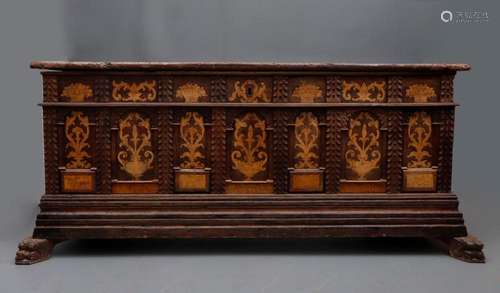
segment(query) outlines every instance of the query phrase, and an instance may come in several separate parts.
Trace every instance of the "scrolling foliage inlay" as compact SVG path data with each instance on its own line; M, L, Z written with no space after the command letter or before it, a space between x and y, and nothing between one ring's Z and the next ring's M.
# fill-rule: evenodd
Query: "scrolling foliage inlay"
M245 180L251 180L258 173L266 170L266 166L268 159L268 155L266 152L266 125L265 120L261 119L254 112L249 112L242 119L236 118L235 123L234 138L233 145L234 149L231 154L231 158L233 165L233 169L239 171L244 176Z
M361 102L383 102L385 98L385 82L373 82L368 84L364 82L360 83L356 82L349 82L343 81L343 97L346 101Z
M295 119L295 141L296 139L295 147L297 151L295 158L296 159L295 168L302 169L311 169L318 168L318 161L319 157L317 153L319 149L318 143L319 137L318 119L310 112L303 112Z
M90 134L89 119L81 112L73 111L70 116L66 117L65 128L65 135L67 140L66 147L68 151L65 157L69 160L66 165L66 168L71 169L79 169L90 168L91 164L86 160L91 157L88 152L89 145L88 141Z
M134 112L128 115L125 119L119 121L119 136L120 142L119 146L120 150L117 157L121 169L128 173L135 180L139 180L146 171L153 168L154 155L151 149L151 129L149 119L143 119L138 113Z
M430 168L432 164L431 161L431 157L430 148L431 150L432 122L431 118L426 112L416 112L409 118L408 133L408 147L410 151L407 156L408 160L408 167L413 168Z
M367 112L362 112L354 118L350 120L350 129L349 127L347 148L345 154L346 164L347 168L353 171L357 175L356 179L361 180L367 179L367 174L380 167L381 155L379 140L380 133L379 121L375 119Z
M203 116L202 116L196 112L188 112L181 118L180 125L180 137L182 141L181 148L183 152L180 157L183 160L179 166L182 168L200 169L206 167L203 161L204 157L204 149L205 129L203 120Z
M112 84L113 87L112 96L115 101L134 102L138 102L155 101L157 93L156 88L156 81L152 80L150 81L146 81L139 83L129 83L122 81L113 81Z
M266 85L262 82L258 83L254 80L246 80L242 83L238 80L234 84L234 89L232 93L229 97L229 101L234 102L246 102L250 103L259 102L270 102L270 99L266 92Z

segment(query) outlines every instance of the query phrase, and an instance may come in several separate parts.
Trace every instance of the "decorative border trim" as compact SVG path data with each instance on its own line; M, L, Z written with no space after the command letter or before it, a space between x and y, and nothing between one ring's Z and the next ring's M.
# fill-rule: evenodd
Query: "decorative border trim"
M392 111L387 113L387 126L388 130L387 139L388 142L387 147L387 192L392 193L397 193L401 191L402 183L402 175L403 147L404 138L403 133L403 113L400 111Z
M219 193L221 194L225 192L225 181L227 176L226 157L226 114L224 109L217 108L212 110L212 119L211 140L211 166L212 170L211 191L213 193Z

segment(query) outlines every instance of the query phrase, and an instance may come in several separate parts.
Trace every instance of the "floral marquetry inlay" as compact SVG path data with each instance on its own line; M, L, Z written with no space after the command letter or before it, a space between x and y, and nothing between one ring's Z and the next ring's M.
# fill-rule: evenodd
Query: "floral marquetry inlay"
M245 180L252 180L254 176L258 173L266 170L266 166L268 159L268 155L266 152L266 125L265 120L261 119L254 112L249 112L242 119L236 118L235 123L233 146L234 149L231 154L233 169L239 171L244 176Z
M178 88L176 92L176 97L184 100L184 102L192 103L193 102L198 102L201 97L206 97L207 95L205 88L195 83L186 83Z
M406 91L406 96L410 97L414 99L414 102L428 102L430 98L431 98L437 95L436 94L433 88L427 85L423 84L414 84L409 87Z
M66 157L68 161L65 168L72 169L81 169L90 168L91 166L87 159L91 157L88 152L89 146L88 140L90 135L89 119L81 112L74 111L66 118L65 125L65 134L67 142L66 145L67 152Z
M343 81L343 90L342 92L344 100L348 101L359 102L383 102L385 98L385 82L373 82L369 83L361 82L362 83L355 82L351 82Z
M232 102L246 102L250 103L259 102L270 102L270 99L266 91L266 85L262 82L258 82L254 80L245 80L242 84L239 80L234 82L234 88L232 93L228 100Z
M90 86L80 83L72 83L67 86L65 86L61 94L64 98L65 97L69 98L71 102L82 102L86 99L92 96L93 94L92 88Z
M372 115L366 112L362 112L351 120L348 135L348 140L345 155L346 163L346 167L354 172L357 176L357 180L365 180L370 172L380 167L381 156L380 141L379 143L380 135L379 120L374 119Z
M180 165L181 168L196 169L204 168L205 166L204 161L203 163L205 148L204 144L205 134L205 129L203 120L203 116L202 116L196 112L188 112L180 119L180 137L182 141L181 146L182 153L179 157L183 160Z
M157 93L156 88L156 81L151 80L138 83L130 83L122 81L113 81L112 84L113 89L112 96L115 101L130 102L138 102L155 101Z
M424 112L416 112L410 117L408 127L408 147L410 151L407 156L408 160L407 166L410 168L430 168L432 164L431 159L431 154L430 152L432 147L431 143L432 129L432 121L430 116Z
M318 163L319 155L318 157L319 148L318 144L319 136L318 119L310 112L303 112L295 119L295 147L297 151L295 156L296 162L294 166L299 169L311 169L318 168Z
M294 89L291 96L300 100L300 102L306 103L307 102L313 102L318 98L322 97L322 92L320 87L314 84L301 81L299 85Z
M149 119L142 118L140 114L132 111L125 119L120 120L119 127L119 137L120 141L119 146L119 151L117 158L121 169L126 172L135 180L139 180L147 170L149 170L153 168L154 155L151 149L151 129Z

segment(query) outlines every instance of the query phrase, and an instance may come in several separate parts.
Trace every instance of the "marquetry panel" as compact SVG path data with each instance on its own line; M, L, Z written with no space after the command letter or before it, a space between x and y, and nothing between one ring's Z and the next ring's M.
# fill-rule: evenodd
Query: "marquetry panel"
M269 174L268 169L270 161L269 142L272 141L269 134L269 125L270 117L269 113L259 113L254 111L250 111L236 114L231 112L232 129L230 131L231 134L229 138L230 144L230 150L227 152L230 163L231 172L231 179L241 181L254 181L265 180L269 178Z
M62 77L57 81L59 81L58 88L60 92L58 93L59 101L64 102L76 102L74 103L83 102L91 102L95 100L94 85L93 79L89 77Z
M437 102L439 101L439 97L440 81L434 77L408 77L402 79L403 91L403 102L416 103Z
M272 79L265 77L249 77L245 76L243 77L234 77L228 78L227 85L227 102L245 103L272 102Z
M385 78L371 77L341 77L342 87L342 101L347 102L356 103L360 102L381 103L387 101L387 84Z
M196 102L209 102L210 79L206 77L190 76L181 76L174 79L174 101L177 102L195 103Z
M290 91L290 102L303 103L325 102L325 79L320 77L302 77L300 78L291 78L289 83Z
M232 122L227 134L229 148L227 152L228 170L229 175L226 184L226 193L273 193L272 168L269 167L272 163L271 148L273 139L270 124L272 125L272 113L263 111L228 111L228 121Z
M292 167L296 169L316 169L320 167L321 159L321 142L320 123L317 115L311 112L300 112L295 118L293 126L293 134L291 138L291 142L293 157L293 162Z
M300 111L295 113L290 125L291 129L289 136L290 141L289 143L290 163L289 168L290 192L322 192L324 189L324 158L322 150L324 143L324 132L323 113L319 111Z
M157 173L157 140L156 113L134 110L126 110L113 112L113 143L112 147L113 171L113 193L156 193L159 189Z
M437 120L436 114L428 111L416 111L408 113L407 122L405 133L405 156L403 162L403 187L404 191L413 192L431 192L436 190L437 178L437 167L438 161L436 149L439 144L438 135L435 135L440 132L438 124L433 121Z
M66 169L88 169L94 166L94 158L95 122L88 112L81 110L71 110L63 117L64 121L63 130L64 153L63 164Z
M403 167L414 168L430 168L438 164L439 137L440 129L440 120L439 113L435 111L411 111L406 113L404 127L404 151L402 165Z
M210 112L199 109L189 109L175 112L175 117L175 134L175 155L176 191L181 192L205 192L209 191L209 177L210 171L209 164L210 164L208 155L210 152L209 148L210 144Z
M113 102L152 102L157 101L158 89L158 81L154 78L129 77L125 78L120 77L112 78L111 84L112 88L111 97Z
M344 156L346 167L345 179L354 180L373 180L382 178L382 168L384 148L382 136L381 123L377 116L372 113L365 111L360 112L356 112L350 117L347 139L345 146Z

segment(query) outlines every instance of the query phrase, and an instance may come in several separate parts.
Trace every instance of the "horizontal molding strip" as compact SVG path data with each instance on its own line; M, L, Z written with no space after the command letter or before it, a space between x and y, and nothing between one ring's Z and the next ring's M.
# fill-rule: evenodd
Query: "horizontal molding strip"
M315 108L398 108L411 108L434 107L447 107L445 108L460 106L456 103L395 103L205 103L157 102L136 103L132 102L101 102L84 102L80 103L70 102L44 102L37 105L44 107L93 107L97 108L112 107L185 107L196 108L213 107L236 108L246 107L253 108L302 108L306 107Z

